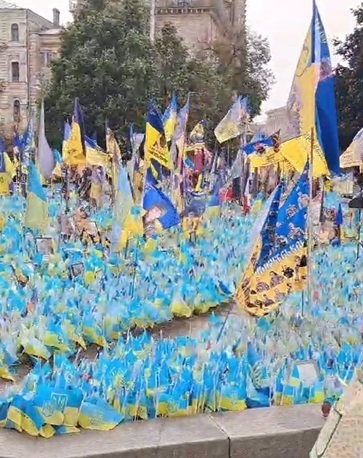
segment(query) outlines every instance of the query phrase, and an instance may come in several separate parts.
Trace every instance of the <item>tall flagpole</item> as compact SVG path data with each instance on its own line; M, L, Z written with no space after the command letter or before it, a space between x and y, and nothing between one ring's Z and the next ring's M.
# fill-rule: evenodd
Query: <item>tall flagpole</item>
M307 302L309 309L310 309L312 305L313 295L312 272L312 268L313 262L312 263L313 240L313 180L314 158L314 149L315 135L314 126L311 129L311 141L309 159L309 199L308 216L307 251L307 291L308 295ZM302 316L304 313L304 308L302 308Z

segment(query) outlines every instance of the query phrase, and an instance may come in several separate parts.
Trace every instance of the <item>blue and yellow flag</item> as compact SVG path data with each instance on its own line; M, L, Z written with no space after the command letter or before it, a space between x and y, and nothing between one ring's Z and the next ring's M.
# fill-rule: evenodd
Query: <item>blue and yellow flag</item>
M105 168L110 164L110 160L109 156L99 146L96 141L89 138L89 137L85 136L86 160L86 164L90 166L99 166Z
M6 151L5 145L0 139L0 196L10 195L10 185L16 172L16 168L10 159Z
M27 166L35 150L35 133L34 120L32 116L28 123L27 128L22 138L21 143L21 160L24 166Z
M172 164L170 154L166 142L164 129L162 121L158 112L151 101L148 108L148 113L146 126L145 143L144 149L145 153L146 168L152 165L151 161L153 160L162 166L170 170L172 169Z
M276 310L290 292L302 290L306 280L307 257L306 240L306 227L307 211L309 200L309 190L308 167L305 168L296 185L280 207L283 183L277 189L272 200L268 214L253 250L251 258L242 280L237 289L235 300L241 307L251 314L260 317Z
M106 127L106 148L107 152L113 160L115 158L120 159L122 155L121 153L121 149L116 139L113 131L107 126Z
M28 182L27 205L24 226L33 230L37 230L41 233L45 233L48 227L48 207L45 193L41 185L39 175L33 162L29 162L28 169Z
M147 239L156 235L163 230L168 229L180 223L180 219L177 210L169 199L161 190L157 188L155 180L150 169L148 169L146 175L144 190L143 206L144 214L143 218L144 226L144 233Z
M178 107L176 94L173 91L171 102L167 109L166 110L162 118L165 134L166 141L169 142L171 141L174 134L175 129L177 121L177 113Z
M233 104L225 116L215 129L214 133L219 143L221 144L231 139L243 134L246 128L249 119L248 100L239 96Z
M68 165L72 166L85 165L86 163L85 133L83 113L78 98L76 98L75 103L74 112L70 137L68 143L68 153L66 158L65 156L65 161Z
M176 147L178 148L180 161L184 158L185 154L186 134L186 130L189 117L190 103L190 97L188 93L187 101L184 106L178 114L175 130L173 137L172 154L173 159L177 158L176 157Z
M305 40L294 78L287 105L289 116L289 126L295 137L308 136L307 141L309 142L312 130L319 147L314 151L313 164L313 176L329 175L329 169L335 173L339 173L339 150L333 76L329 49L325 32L317 7L314 1L312 22ZM290 162L295 159L291 157Z
M264 138L259 141L252 142L243 147L244 153L248 156L250 161L250 165L252 169L264 167L271 165L276 165L281 162L285 160L281 153L280 130L268 137Z
M142 230L141 216L133 212L133 198L126 170L124 167L120 166L118 180L118 186L115 198L115 202L111 240L111 248L112 252L119 252L125 247L128 240L137 235L142 235L143 231Z
M192 146L197 147L203 147L205 144L205 122L206 121L202 120L195 126L190 134L190 142Z
M68 146L72 130L71 125L66 121L64 124L63 142L62 145L62 155L63 159L66 163L69 161L67 161L69 154L68 150Z

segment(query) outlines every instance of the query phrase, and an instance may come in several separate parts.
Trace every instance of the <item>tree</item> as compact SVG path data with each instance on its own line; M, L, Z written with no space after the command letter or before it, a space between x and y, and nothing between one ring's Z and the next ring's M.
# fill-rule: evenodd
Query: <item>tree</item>
M353 32L347 36L344 42L340 41L335 42L337 54L343 58L344 63L339 65L336 70L336 93L338 116L340 144L343 150L347 148L356 134L363 126L363 27L363 5L352 11L357 23Z
M103 0L92 0L84 10L77 20L66 29L63 35L60 57L52 66L52 81L46 97L47 117L51 134L50 139L59 141L59 125L72 113L74 97L79 97L85 112L88 127L90 132L96 131L103 136L105 121L109 122L111 128L116 128L123 132L127 122L140 124L148 103L148 99L156 95L158 77L156 52L145 32L145 9L143 0L126 0L117 6L111 2Z
M259 113L260 105L267 95L271 82L271 76L266 67L270 57L267 41L248 33L247 43L244 34L238 33L233 44L229 38L216 44L210 50L191 55L172 24L165 24L157 36L155 43L151 43L147 28L148 15L143 0L90 0L75 22L65 29L62 39L60 59L52 64L52 77L45 101L50 141L59 143L61 139L61 124L72 113L74 97L79 97L84 110L89 133L97 131L99 138L103 138L105 120L119 135L124 135L128 123L133 123L137 129L143 129L148 101L152 97L163 109L168 104L173 90L177 93L180 105L184 103L189 92L191 96L191 106L190 127L204 118L211 139L214 127L221 119L230 105L235 92L250 96L254 114ZM231 46L226 55L226 46Z
M160 92L162 96L159 100L162 106L166 106L170 99L173 91L177 92L180 105L184 104L189 93L192 107L190 112L189 121L190 128L193 128L195 124L202 120L206 121L207 130L214 127L228 106L230 94L225 95L227 81L222 75L218 75L218 67L216 61L212 59L206 59L202 56L190 56L186 47L177 34L176 28L171 24L165 24L155 43L156 49L159 57L160 67Z

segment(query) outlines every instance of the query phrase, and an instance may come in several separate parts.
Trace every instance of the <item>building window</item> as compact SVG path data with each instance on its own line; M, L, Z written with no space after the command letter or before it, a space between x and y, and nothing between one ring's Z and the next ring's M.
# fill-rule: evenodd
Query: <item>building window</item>
M13 109L13 113L14 121L15 123L19 123L20 121L21 110L20 101L16 99L14 102Z
M51 51L45 51L41 53L42 60L43 66L48 66L51 62L53 55Z
M12 72L12 82L19 82L20 80L20 71L19 62L12 62L11 66Z
M11 41L14 42L19 42L19 28L18 24L12 24L11 27Z

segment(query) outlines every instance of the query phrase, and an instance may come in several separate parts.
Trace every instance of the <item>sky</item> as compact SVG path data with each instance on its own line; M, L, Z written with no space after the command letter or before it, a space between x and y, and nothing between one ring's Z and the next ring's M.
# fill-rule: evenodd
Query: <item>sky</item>
M263 104L263 111L282 106L286 103L292 80L304 39L311 21L312 9L312 0L247 0L247 20L249 27L269 40L272 56L270 66L274 74L276 82L271 91L269 99ZM317 0L318 5L329 41L336 37L343 38L353 30L355 22L350 10L360 4L360 0ZM19 6L29 8L47 18L52 19L52 8L57 7L61 12L61 22L65 23L70 20L68 0L13 0ZM336 56L332 62L337 63Z

